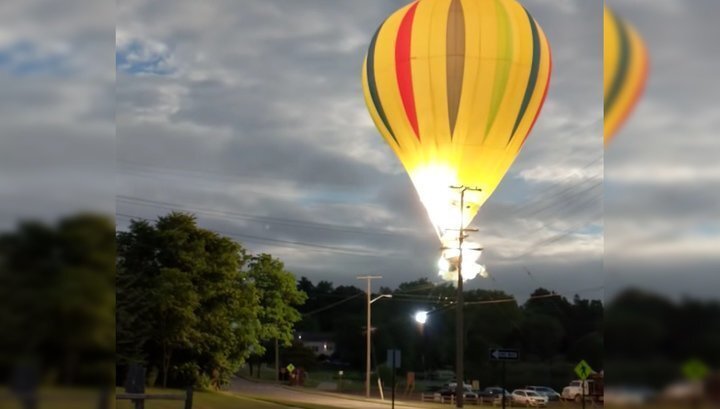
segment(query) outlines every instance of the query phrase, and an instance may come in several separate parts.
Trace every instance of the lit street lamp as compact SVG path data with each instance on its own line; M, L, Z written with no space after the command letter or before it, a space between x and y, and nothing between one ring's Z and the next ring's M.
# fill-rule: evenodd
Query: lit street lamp
M427 379L426 365L425 360L425 345L424 326L427 321L428 317L428 311L419 311L415 313L414 318L419 327L420 331L422 346L422 351L421 360L423 372L424 379Z

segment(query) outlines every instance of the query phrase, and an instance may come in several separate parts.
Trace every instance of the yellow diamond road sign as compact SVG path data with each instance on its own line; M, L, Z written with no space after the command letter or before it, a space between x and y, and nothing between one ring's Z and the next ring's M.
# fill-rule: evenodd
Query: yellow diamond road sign
M289 364L288 364L286 368L289 372L293 372L295 368L295 366L291 363Z
M687 362L683 365L682 370L685 376L690 380L701 380L707 376L709 370L706 364L699 360L694 359Z
M582 360L575 368L575 372L581 380L586 380L588 377L593 371L591 367L589 365L585 360Z

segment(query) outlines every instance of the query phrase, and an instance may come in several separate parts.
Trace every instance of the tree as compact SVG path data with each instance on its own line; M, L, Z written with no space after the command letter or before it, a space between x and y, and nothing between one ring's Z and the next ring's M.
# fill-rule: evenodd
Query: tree
M110 218L94 214L78 214L64 218L54 224L32 221L23 222L16 230L2 234L0 238L0 307L0 374L22 361L42 362L44 369L58 372L60 382L65 384L106 382L111 379L115 331L113 319L114 301L113 281L114 263L114 224Z
M293 325L301 319L301 315L293 306L302 305L307 298L306 294L298 289L293 275L285 270L282 262L268 254L261 254L250 258L248 273L249 278L256 291L261 307L258 316L261 326L259 337L261 341L276 340L284 345L289 346L293 338ZM255 352L258 356L264 353L265 348L261 346Z
M132 221L129 230L117 233L117 308L118 360L121 367L133 361L163 369L163 387L171 381L176 384L207 383L214 374L219 374L221 381L225 381L238 370L253 350L260 348L260 308L257 290L244 267L248 259L245 251L238 243L197 226L194 216L173 212L158 219L154 226L145 221Z
M199 338L196 328L198 319L196 313L200 306L200 300L194 289L192 282L188 276L178 269L172 268L162 268L159 274L158 282L152 295L157 301L158 326L154 332L162 350L161 362L162 368L162 386L167 388L167 380L173 352L177 349L191 347Z

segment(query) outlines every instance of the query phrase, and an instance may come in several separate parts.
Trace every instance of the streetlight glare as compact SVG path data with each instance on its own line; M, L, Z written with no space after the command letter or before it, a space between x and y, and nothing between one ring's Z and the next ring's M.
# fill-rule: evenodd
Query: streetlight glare
M428 313L425 311L420 311L415 314L415 321L420 324L425 324L427 320Z

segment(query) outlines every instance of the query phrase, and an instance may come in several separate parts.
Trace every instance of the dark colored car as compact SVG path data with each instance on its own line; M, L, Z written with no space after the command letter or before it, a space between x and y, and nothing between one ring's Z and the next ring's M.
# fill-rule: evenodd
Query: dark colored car
M456 391L456 386L453 384L445 384L439 392L442 396L447 397L454 396ZM466 398L474 399L478 397L478 394L472 391L471 387L469 385L465 385L463 396Z
M503 388L499 387L487 387L479 391L478 396L485 398L501 398L503 393ZM511 395L506 389L504 392L507 400L509 400Z

